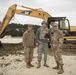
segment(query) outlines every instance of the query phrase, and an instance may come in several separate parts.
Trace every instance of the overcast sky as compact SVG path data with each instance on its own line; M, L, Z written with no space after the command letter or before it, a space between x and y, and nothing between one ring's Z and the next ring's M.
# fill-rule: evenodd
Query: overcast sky
M62 17L60 16L67 17L69 19L71 26L76 26L76 0L0 0L0 20L1 22L4 17L9 7L14 4L21 5L33 8L37 8L35 9L40 8L41 8L45 11L47 12L54 17ZM32 23L33 24L41 24L42 19L31 17L24 16L20 15L15 15L15 19L9 23L15 23L28 24Z

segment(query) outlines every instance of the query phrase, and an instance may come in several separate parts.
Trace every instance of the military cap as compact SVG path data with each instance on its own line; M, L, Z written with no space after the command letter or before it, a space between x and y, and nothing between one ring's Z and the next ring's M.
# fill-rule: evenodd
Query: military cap
M53 26L55 27L58 27L58 24L56 23L55 22Z
M33 27L33 25L29 24L28 27Z
M47 22L46 21L42 21L41 25L42 24L47 24Z

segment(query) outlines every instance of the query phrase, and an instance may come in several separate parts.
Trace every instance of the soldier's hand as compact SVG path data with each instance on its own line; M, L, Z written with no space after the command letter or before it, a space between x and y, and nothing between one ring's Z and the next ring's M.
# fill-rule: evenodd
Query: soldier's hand
M36 44L37 48L39 44L37 42Z
M36 45L33 47L36 48Z
M23 47L26 48L26 46Z
M50 45L52 45L51 42Z
M43 30L43 33L46 34L47 33L46 30Z
M59 53L60 51L60 49L58 47L56 53Z

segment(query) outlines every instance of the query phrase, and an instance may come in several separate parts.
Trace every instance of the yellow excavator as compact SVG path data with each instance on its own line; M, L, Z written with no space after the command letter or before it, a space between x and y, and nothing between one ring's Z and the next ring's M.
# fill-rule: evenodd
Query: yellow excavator
M18 4L13 4L13 5L9 7L7 12L4 18L3 19L3 20L0 24L0 38L3 38L6 33L10 31L11 30L6 30L6 28L11 20L15 14L23 15L28 16L39 18L47 21L47 26L49 29L52 25L53 27L53 25L55 22L58 23L59 29L63 31L64 35L64 39L76 39L76 27L71 27L68 19L65 18L67 17L52 17L51 15L44 11L40 9L35 9L24 6L16 5ZM25 9L26 10L23 10L17 9L17 6L19 6Z

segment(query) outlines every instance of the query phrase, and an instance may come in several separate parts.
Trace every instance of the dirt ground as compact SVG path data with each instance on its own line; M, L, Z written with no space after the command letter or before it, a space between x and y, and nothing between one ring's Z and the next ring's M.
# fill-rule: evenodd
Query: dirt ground
M43 64L44 62L42 61L41 64L41 68L39 69L37 69L37 48L34 49L34 55L33 59L32 64L34 64L34 67L30 69L29 70L26 66L26 64L24 60L24 51L22 43L9 43L11 44L7 43L3 43L3 47L0 47L0 75L58 75L57 72L58 72L57 70L53 70L52 67L56 65L53 55L53 51L50 49L48 49L48 55L47 62L50 67L48 68L44 67ZM71 50L65 49L67 50L63 50L62 55L63 53L64 66L64 70L65 72L61 75L75 75L76 73L76 50ZM43 57L42 55L42 59L43 60L44 55Z

